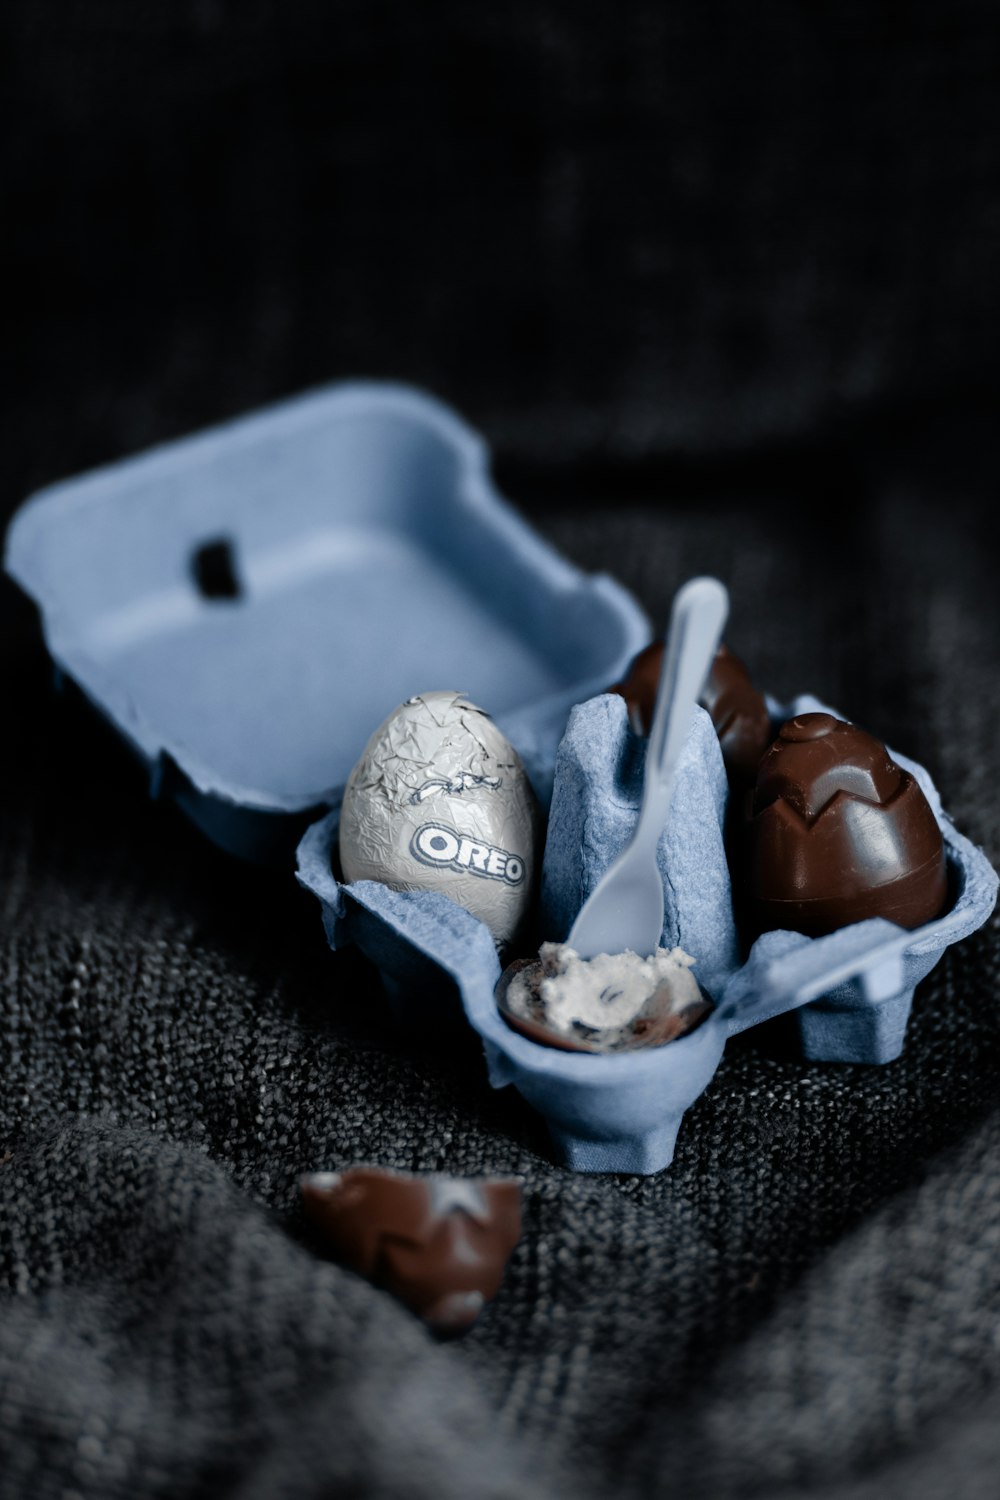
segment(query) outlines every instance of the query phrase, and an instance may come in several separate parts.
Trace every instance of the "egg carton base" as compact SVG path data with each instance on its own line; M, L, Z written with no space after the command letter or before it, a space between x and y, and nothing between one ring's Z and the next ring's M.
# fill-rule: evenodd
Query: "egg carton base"
M915 990L911 986L899 994L877 1002L864 999L853 1002L839 1002L822 998L796 1012L802 1055L807 1061L869 1065L885 1065L898 1059L902 1053Z

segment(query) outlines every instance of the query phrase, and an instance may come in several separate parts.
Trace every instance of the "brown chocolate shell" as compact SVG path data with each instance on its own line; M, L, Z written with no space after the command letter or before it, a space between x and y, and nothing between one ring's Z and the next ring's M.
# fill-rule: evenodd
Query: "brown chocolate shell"
M455 1335L471 1327L485 1303L495 1295L521 1231L520 1184L508 1178L461 1178L440 1174L415 1176L375 1167L354 1167L338 1173L319 1173L302 1180L301 1189L305 1212L337 1259L394 1295L440 1334Z
M916 927L940 914L948 895L943 837L933 812L916 779L892 761L882 743L858 727L824 713L808 713L787 721L760 763L748 828L748 875L754 918L758 929L785 928L816 936L875 915L909 928Z

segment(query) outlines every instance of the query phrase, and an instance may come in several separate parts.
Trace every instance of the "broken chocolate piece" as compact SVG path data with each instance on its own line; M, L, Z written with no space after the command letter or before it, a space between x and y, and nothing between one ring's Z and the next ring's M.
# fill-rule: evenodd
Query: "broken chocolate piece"
M909 929L938 916L947 899L944 840L933 812L915 778L893 762L883 744L858 727L827 713L807 713L788 720L760 762L748 828L748 877L755 920L759 929L784 928L816 936L869 917L881 916Z
M335 1173L318 1173L302 1179L301 1190L306 1213L340 1261L398 1298L440 1334L457 1335L471 1327L485 1303L497 1293L509 1257L521 1234L520 1185L516 1179L493 1177L461 1178L440 1174L417 1176L374 1167L358 1167Z

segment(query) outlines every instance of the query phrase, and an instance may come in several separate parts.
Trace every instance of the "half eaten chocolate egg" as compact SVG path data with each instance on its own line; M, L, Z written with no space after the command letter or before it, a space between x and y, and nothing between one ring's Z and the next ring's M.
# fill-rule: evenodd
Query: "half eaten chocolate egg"
M498 945L504 946L519 929L532 899L540 832L538 805L519 756L490 717L459 692L439 691L416 695L397 708L375 732L349 778L342 805L339 839L340 862L346 881L375 880L399 890L437 890L472 912L490 928Z
M533 1040L560 1050L609 1053L665 1044L693 1029L712 1009L691 971L695 960L679 948L659 950L644 958L629 950L584 959L565 943L543 942L537 959L517 959L505 969L496 986L496 1004L508 1025Z
M749 886L755 921L760 929L784 928L816 936L876 915L910 929L939 915L948 897L943 835L917 779L892 761L884 745L865 731L828 713L812 712L788 719L759 764L748 831Z

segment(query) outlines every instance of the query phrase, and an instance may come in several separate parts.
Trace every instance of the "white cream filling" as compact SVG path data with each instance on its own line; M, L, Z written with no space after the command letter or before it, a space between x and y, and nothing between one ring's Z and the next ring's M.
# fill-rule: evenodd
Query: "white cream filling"
M516 974L510 984L506 1002L514 1013L530 1018L543 1009L545 1022L555 1030L569 1036L578 1025L597 1032L621 1031L638 1019L655 992L667 989L670 1013L683 1010L701 999L700 989L691 969L696 961L679 947L669 950L660 947L646 959L630 950L617 954L603 954L586 961L567 944L543 943L539 953L544 975L535 988L532 969Z

